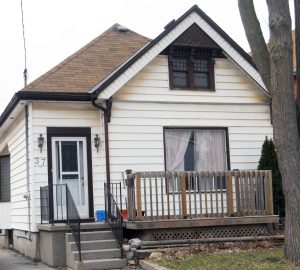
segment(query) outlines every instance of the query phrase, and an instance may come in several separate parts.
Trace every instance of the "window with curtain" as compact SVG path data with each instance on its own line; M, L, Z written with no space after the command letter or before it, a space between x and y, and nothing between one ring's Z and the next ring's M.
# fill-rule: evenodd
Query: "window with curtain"
M10 202L10 157L8 156L0 156L0 202Z
M165 131L165 143L166 165L166 170L171 172L190 171L209 171L213 172L224 171L228 170L226 142L226 133L225 129L172 129L167 128ZM206 184L208 190L213 190L226 188L224 179L215 179L214 181L208 180ZM199 189L199 183L197 184L193 179L192 184L188 189ZM175 191L179 185L175 185Z

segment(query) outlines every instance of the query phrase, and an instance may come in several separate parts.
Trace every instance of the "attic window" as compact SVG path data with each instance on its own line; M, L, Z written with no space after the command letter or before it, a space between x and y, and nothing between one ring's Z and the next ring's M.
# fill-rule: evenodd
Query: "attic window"
M179 47L171 47L169 55L169 67L170 89L180 89L203 90L214 90L214 69L212 55L212 50L208 49L201 48Z

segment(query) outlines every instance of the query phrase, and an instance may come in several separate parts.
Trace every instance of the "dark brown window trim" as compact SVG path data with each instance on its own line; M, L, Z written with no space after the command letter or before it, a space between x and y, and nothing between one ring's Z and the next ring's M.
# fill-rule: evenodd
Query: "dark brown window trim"
M177 47L171 46L169 49L168 58L169 80L170 90L180 90L203 91L215 91L215 81L214 66L215 62L212 55L213 51L208 48L204 48L201 50L206 51L207 56L200 56L194 55L194 51L198 48L188 47L184 47L185 53L187 54L176 54L176 50ZM200 87L194 86L194 66L193 59L202 59L207 60L208 76L208 87ZM186 86L175 86L173 76L173 58L183 58L187 60L187 81ZM196 72L199 73L205 73L203 72Z
M89 211L89 217L94 219L94 209L93 192L93 188L92 165L92 161L91 138L91 128L65 127L47 127L47 145L48 167L48 183L50 186L53 182L52 169L52 142L51 144L52 137L85 137L87 142L87 169L88 179Z

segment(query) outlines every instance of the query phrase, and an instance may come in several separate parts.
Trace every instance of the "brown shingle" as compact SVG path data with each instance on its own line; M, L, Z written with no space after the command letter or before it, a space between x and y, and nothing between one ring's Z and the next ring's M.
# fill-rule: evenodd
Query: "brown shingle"
M117 68L147 43L151 40L130 30L126 32L119 32L117 28L118 24L115 24L101 35L43 75L31 83L26 88L22 89L26 91L61 92L87 92Z

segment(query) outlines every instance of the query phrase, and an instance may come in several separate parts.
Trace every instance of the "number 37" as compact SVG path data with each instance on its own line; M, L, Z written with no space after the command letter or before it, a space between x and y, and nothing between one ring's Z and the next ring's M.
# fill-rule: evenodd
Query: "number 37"
M46 158L34 158L34 164L37 166L45 166L46 162Z

